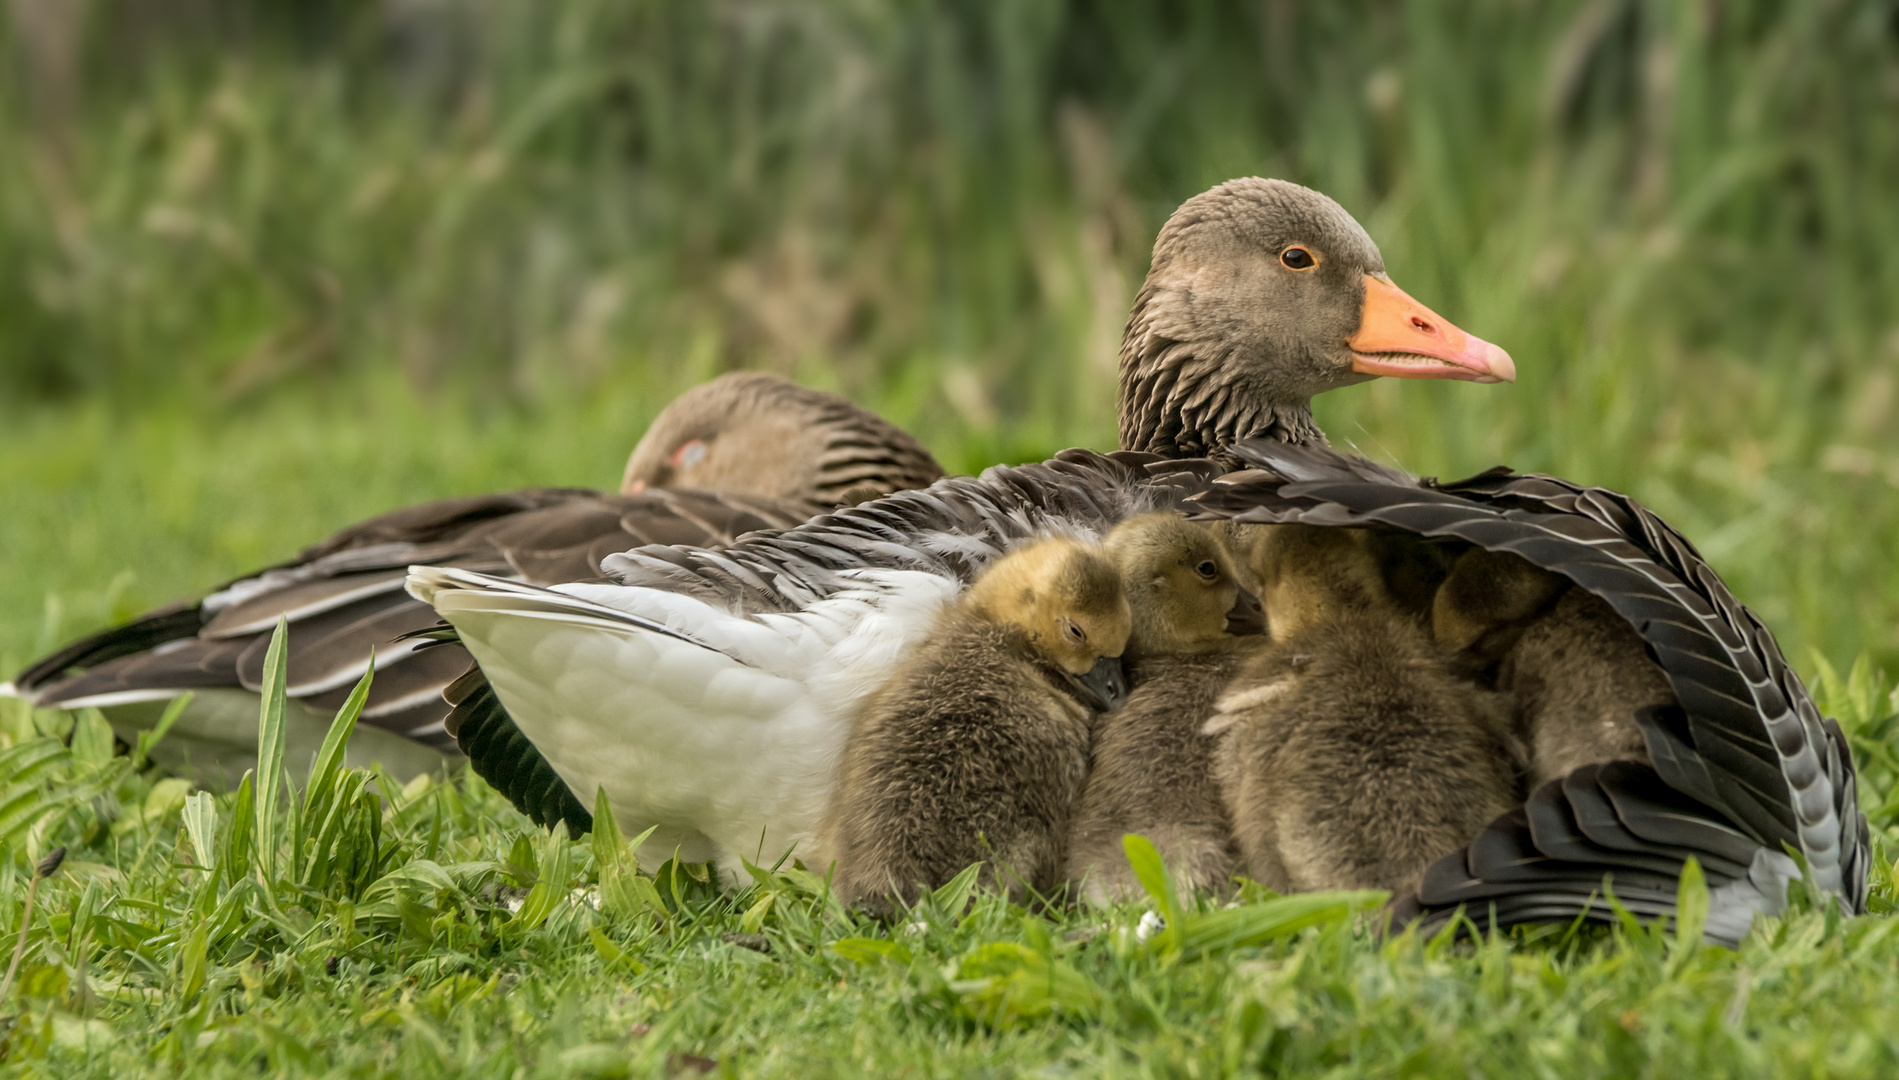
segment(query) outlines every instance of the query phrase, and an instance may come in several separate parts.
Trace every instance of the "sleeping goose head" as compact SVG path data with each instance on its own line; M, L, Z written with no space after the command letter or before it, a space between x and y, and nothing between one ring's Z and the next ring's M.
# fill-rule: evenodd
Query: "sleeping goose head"
M1378 247L1347 212L1324 194L1281 180L1243 178L1225 182L1181 205L1156 237L1150 271L1130 313L1120 356L1120 440L1122 448L1178 457L1201 456L1242 439L1268 437L1296 443L1325 443L1308 407L1315 394L1384 375L1405 378L1443 378L1482 382L1515 381L1514 365L1504 350L1465 333L1405 293L1388 276Z
M1120 573L1099 546L1066 537L1048 537L1015 548L985 570L962 597L963 609L975 618L1020 629L1028 646L1046 663L1059 670L1102 709L1116 708L1127 694L1120 659L1126 650L1132 629L1132 616Z
M1114 527L1102 544L1122 575L1134 623L1128 646L1130 656L1203 654L1229 647L1237 640L1233 635L1250 616L1257 617L1258 602L1239 585L1233 561L1207 526L1191 522L1176 512L1155 512L1132 517Z
M943 468L914 438L900 428L834 394L803 387L778 376L758 371L726 374L681 394L656 418L629 458L620 490L627 495L662 486L801 500L810 503L813 515L897 491L926 486L943 475Z

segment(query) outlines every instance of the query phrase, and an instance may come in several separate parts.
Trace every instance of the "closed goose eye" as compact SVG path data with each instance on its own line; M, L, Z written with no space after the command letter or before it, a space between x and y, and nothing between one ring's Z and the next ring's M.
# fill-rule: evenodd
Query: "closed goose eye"
M1072 644L1078 646L1086 644L1087 636L1084 630L1071 620L1063 619L1061 624L1064 637Z
M709 452L708 442L703 439L692 439L676 448L668 460L674 469L690 468L698 465L705 460Z

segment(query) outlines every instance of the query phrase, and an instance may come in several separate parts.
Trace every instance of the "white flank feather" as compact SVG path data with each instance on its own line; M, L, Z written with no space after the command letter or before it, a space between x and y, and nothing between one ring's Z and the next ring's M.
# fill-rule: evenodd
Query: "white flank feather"
M843 746L861 706L928 634L961 585L948 577L912 570L845 570L848 587L797 612L743 615L679 594L641 587L578 583L546 589L450 568L414 567L408 588L453 624L515 722L586 806L603 787L623 831L659 826L642 858L716 859L729 874L741 872L740 858L768 866L790 852L815 869L829 861L814 846Z

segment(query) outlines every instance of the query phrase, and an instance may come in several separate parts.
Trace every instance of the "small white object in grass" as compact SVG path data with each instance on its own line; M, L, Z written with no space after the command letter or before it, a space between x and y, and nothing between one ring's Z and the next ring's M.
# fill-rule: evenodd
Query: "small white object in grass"
M1166 921L1155 912L1147 911L1141 918L1135 929L1135 936L1138 941L1144 943L1167 928Z
M925 920L920 919L906 924L905 929L905 933L915 936L922 936L928 933L930 929L929 923Z
M571 894L573 899L578 901L596 911L600 911L600 898L598 886L573 889Z
M518 913L524 904L526 897L526 890L516 894L507 894L502 897L502 904L510 914Z

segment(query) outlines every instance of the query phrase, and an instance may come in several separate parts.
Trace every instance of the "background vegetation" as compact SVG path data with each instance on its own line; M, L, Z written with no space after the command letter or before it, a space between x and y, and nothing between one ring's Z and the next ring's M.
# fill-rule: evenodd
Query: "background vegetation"
M408 500L523 484L610 484L646 420L677 390L730 366L770 367L848 393L918 431L953 469L1113 443L1113 352L1154 231L1177 202L1231 175L1272 174L1319 186L1360 216L1406 289L1518 359L1515 387L1370 383L1318 403L1334 440L1423 473L1465 474L1502 461L1632 491L1689 534L1812 677L1866 655L1857 680L1828 679L1827 704L1854 729L1877 825L1890 828L1895 721L1879 667L1899 664L1899 15L1893 0L1263 3L901 0L508 3L503 0L9 0L0 68L0 669L82 632L284 556L338 525ZM360 877L278 879L185 870L184 792L100 759L87 720L9 713L0 752L54 755L0 779L0 898L23 894L28 857L69 841L79 866L45 885L19 1005L34 1025L8 1069L171 1067L528 1072L680 1071L697 1052L759 1072L921 1074L1050 1066L1089 1073L1364 1070L1402 1075L1744 1072L1878 1075L1894 1062L1890 925L1802 915L1765 928L1740 954L1674 953L1662 938L1595 939L1516 952L1382 948L1346 924L1163 969L1111 943L1139 912L1045 924L994 904L957 929L930 930L909 961L846 961L830 945L856 933L790 884L608 920L603 950L574 903L512 930L495 884L598 882L591 848L546 847L476 783L389 797L373 869L511 863L366 897ZM984 1018L938 982L986 944L1061 956L1093 986L1070 1011ZM775 942L769 959L722 939L757 929ZM785 921L743 916L776 889ZM199 820L245 818L227 795Z
M1523 379L1507 389L1383 382L1327 396L1320 413L1337 440L1425 473L1467 473L1504 461L1633 491L1690 534L1796 655L1899 657L1899 16L1890 0L1812 3L1264 3L636 2L100 0L11 6L0 118L0 474L10 510L0 532L0 654L14 655L283 555L332 527L405 499L530 482L606 483L647 417L679 388L731 366L770 366L842 390L916 428L957 468L1039 456L1065 445L1111 446L1114 348L1154 230L1179 200L1235 174L1287 176L1330 192L1367 223L1400 283L1458 323L1512 350ZM38 632L48 595L65 605L54 635Z

